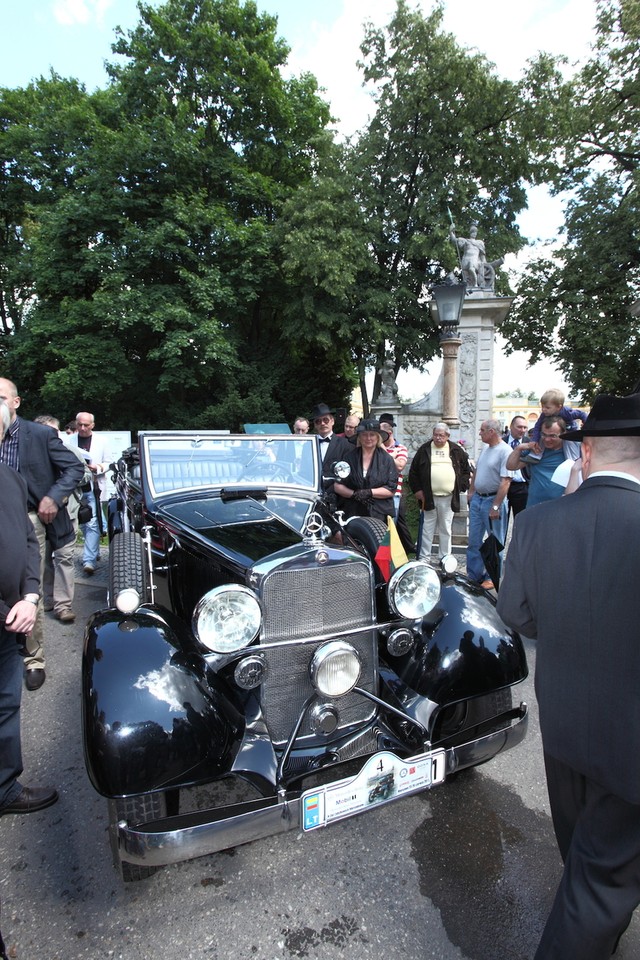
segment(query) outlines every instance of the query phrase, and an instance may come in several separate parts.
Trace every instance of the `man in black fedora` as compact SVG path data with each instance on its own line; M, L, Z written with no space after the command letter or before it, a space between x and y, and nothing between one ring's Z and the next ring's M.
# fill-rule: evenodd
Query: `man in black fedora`
M534 960L604 960L612 954L640 899L640 592L636 581L640 563L640 393L626 397L598 396L582 429L569 435L582 443L583 483L574 494L537 505L517 515L497 607L506 624L537 640L536 687L551 813L565 869Z
M321 403L315 405L311 413L311 418L314 427L314 431L317 436L323 463L329 464L345 458L354 449L347 439L334 433L335 418L333 413L326 403Z

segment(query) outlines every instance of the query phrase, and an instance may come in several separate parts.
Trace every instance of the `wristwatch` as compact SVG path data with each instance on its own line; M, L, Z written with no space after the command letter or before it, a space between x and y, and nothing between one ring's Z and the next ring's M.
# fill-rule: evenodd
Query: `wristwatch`
M26 594L22 599L25 601L32 603L37 606L39 602L39 595L34 593L30 594Z
M495 511L499 511L499 506L495 504L493 504L491 509Z

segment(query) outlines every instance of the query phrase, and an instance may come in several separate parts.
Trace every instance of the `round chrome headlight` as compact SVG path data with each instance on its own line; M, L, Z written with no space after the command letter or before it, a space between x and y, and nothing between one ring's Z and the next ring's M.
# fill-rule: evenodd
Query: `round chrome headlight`
M409 619L417 619L429 613L440 599L440 580L435 570L426 561L416 560L409 562L398 569L392 576L388 585L388 594L391 607L399 616Z
M192 620L193 631L198 640L210 650L219 653L229 653L239 650L251 643L259 632L261 621L261 612L257 597L248 588L241 585L228 585L215 588L203 596L196 606Z
M349 644L343 641L332 641L323 645L316 650L310 665L310 675L312 684L322 695L330 698L343 696L351 691L358 681L361 671L361 662L357 651Z

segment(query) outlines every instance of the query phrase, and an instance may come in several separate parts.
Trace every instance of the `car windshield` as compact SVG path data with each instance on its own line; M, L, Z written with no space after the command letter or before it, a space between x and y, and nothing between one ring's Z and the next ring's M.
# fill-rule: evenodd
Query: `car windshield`
M177 491L204 488L248 487L280 485L316 490L318 485L318 455L315 437L237 435L202 433L144 433L140 436L143 452L145 473L152 497L160 496Z

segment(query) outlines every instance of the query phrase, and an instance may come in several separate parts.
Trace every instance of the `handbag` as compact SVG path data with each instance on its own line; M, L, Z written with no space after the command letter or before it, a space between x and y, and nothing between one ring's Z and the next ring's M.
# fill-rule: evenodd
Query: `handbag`
M78 511L77 517L79 524L83 525L89 523L93 515L91 507L85 502L81 502Z

